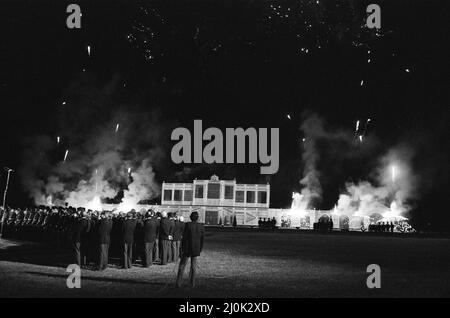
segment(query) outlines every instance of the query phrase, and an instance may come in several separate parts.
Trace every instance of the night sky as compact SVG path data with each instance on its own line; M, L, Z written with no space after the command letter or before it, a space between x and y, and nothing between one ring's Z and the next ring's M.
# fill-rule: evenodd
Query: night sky
M169 155L155 167L157 181L189 181L193 178L208 178L214 173L225 179L235 178L240 182L271 182L272 206L283 207L289 205L292 191L298 188L302 172L301 123L306 113L318 113L331 129L353 129L356 120L373 120L367 135L376 135L380 143L372 151L382 151L394 144L407 140L417 148L414 167L421 175L421 194L412 213L418 223L449 224L448 210L449 152L449 51L449 4L445 1L377 1L382 10L382 28L378 31L361 29L366 17L365 8L371 1L212 1L76 1L82 9L82 29L66 28L66 6L74 1L19 1L3 1L0 22L2 27L0 87L1 111L1 165L14 168L7 201L13 206L30 203L18 173L26 160L27 140L37 135L64 136L64 130L71 127L81 132L78 137L64 138L64 149L73 147L92 127L111 120L110 116L118 109L141 114L157 112L165 129L159 139L162 151L170 155L170 131L177 126L193 128L193 119L203 119L203 127L280 127L280 168L278 173L270 177L259 175L259 165L191 165L190 174L180 174L184 167L172 164ZM340 189L348 179L357 180L365 173L354 161L341 166L330 178L323 180L324 197L318 208L332 208ZM105 100L94 96L110 83L112 88ZM323 171L332 165L335 158L322 156ZM61 160L64 151L59 150L51 160ZM3 189L7 173L2 172L0 185Z

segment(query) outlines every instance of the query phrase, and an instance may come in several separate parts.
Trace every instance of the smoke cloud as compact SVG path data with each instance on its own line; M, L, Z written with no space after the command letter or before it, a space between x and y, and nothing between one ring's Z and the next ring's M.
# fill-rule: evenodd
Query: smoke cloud
M120 81L115 77L105 85L99 85L93 78L81 79L72 84L66 93L67 104L60 111L55 136L60 136L59 140L51 136L38 136L24 140L25 150L20 171L22 183L36 205L45 204L64 205L100 209L102 203L126 203L127 208L134 206L139 202L153 199L160 194L160 187L155 171L158 167L163 169L168 143L166 138L173 123L166 122L156 107L144 112L133 106L138 103L130 98L125 103L120 91ZM69 150L67 160L63 161L65 150Z
M335 129L328 127L325 121L316 114L305 114L304 119L300 128L304 135L303 145L303 176L300 181L301 189L300 193L294 197L292 209L306 209L317 208L321 202L324 184L329 188L333 186L340 189L334 210L336 214L351 216L369 216L376 212L386 217L403 215L410 210L414 201L417 197L416 191L419 180L418 176L412 172L412 162L415 156L414 147L406 142L384 149L376 136L368 133L364 123L359 125L356 131L339 128ZM336 183L329 185L330 180L341 180L344 184Z

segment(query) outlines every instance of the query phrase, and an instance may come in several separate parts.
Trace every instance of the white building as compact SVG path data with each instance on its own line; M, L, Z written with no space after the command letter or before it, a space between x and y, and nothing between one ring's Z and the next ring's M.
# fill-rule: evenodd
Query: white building
M192 183L169 183L163 182L162 187L162 195L160 208L170 212L174 212L188 218L191 212L196 211L199 213L200 222L210 225L232 225L235 216L237 225L258 225L258 217L273 217L269 211L270 193L270 184L239 184L234 180L220 180L217 176L213 175L210 180L199 180L195 179Z

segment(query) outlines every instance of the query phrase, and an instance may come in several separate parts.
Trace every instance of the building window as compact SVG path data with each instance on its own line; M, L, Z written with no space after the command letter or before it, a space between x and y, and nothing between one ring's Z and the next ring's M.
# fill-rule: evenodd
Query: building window
M192 201L192 190L185 190L184 193L184 201Z
M204 193L204 186L202 185L196 185L195 190L195 198L201 198L201 200L204 196L203 191Z
M209 183L208 185L208 189L207 198L210 199L220 199L220 184L218 183Z
M255 203L255 191L247 191L247 198L246 203Z
M267 202L267 192L265 191L258 191L258 203L266 204Z
M234 187L230 185L225 185L225 191L224 198L227 199L231 199L231 201L234 197Z
M182 201L182 190L174 190L174 201Z
M172 201L172 190L164 190L164 201Z
M244 191L236 191L236 202L239 203L243 203L244 201Z
M212 225L217 225L219 222L218 215L218 211L205 211L205 224Z

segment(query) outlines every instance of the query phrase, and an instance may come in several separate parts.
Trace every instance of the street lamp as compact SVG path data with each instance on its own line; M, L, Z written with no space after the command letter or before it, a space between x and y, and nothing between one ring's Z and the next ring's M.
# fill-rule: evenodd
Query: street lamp
M5 211L6 198L9 182L10 177L10 173L14 171L13 169L6 167L3 168L7 171L7 179L4 193L3 200L3 205L2 205L4 213L5 213ZM0 239L3 235L3 230L5 218L5 214L2 216L2 220L0 220L1 223L0 228Z
M14 170L10 168L6 167L3 169L7 171L7 179L4 192L3 201L3 209L5 209L6 199L7 192L8 190L10 175L11 172L14 172Z

